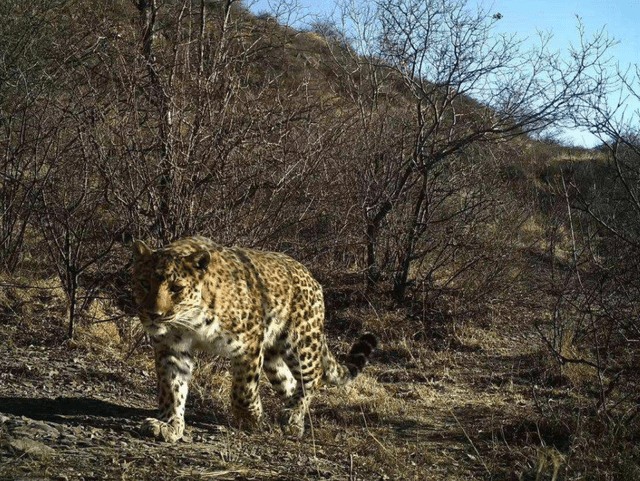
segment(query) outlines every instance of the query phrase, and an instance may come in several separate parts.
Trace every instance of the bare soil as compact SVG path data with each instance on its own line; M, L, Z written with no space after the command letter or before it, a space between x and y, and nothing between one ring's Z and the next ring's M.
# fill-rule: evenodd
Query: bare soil
M187 436L177 444L159 443L140 436L137 431L143 419L155 414L155 381L149 345L122 341L90 327L80 328L74 341L64 340L65 327L59 316L47 315L47 309L34 310L28 323L18 315L2 315L0 326L0 479L231 479L262 480L337 479L361 480L432 479L551 479L570 443L569 433L540 420L540 405L572 394L553 380L534 332L523 329L523 316L537 315L535 311L504 307L484 315L485 321L448 326L446 336L437 335L438 328L418 330L410 335L384 339L365 374L349 387L325 389L313 401L304 439L283 436L276 422L280 403L266 383L262 394L266 412L265 427L258 432L248 433L233 429L229 413L228 391L229 379L223 360L202 357L187 408ZM350 332L381 313L344 307L336 310L326 324L335 352L345 352L356 333ZM397 311L398 322L410 322Z

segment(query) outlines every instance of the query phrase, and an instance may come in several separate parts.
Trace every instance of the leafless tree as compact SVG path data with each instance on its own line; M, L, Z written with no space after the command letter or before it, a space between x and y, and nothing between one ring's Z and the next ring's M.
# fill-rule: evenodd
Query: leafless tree
M60 127L51 118L50 114L52 81L46 76L47 65L43 58L47 56L47 49L41 41L53 32L51 24L46 22L46 18L56 19L61 2L53 0L32 4L9 0L0 6L3 27L0 31L0 238L0 255L3 267L11 271L15 270L19 265L25 250L25 237L34 213L33 205L38 198L48 175L47 164L47 153L56 141Z
M373 177L387 176L388 180L376 184L373 178L365 183L367 192L363 210L366 216L369 269L376 269L375 250L383 223L387 223L390 215L403 210L403 231L398 239L395 256L394 285L397 300L401 302L410 284L410 268L425 254L421 244L431 231L438 202L433 196L434 187L447 169L444 165L466 157L470 166L482 159L469 157L467 153L473 146L497 144L519 136L541 132L547 128L568 121L579 102L600 90L605 74L603 70L609 60L607 56L613 42L602 31L588 39L579 24L580 44L566 58L548 48L548 36L541 36L538 48L523 50L522 41L513 36L496 34L494 28L500 17L482 9L471 9L465 0L447 1L383 0L374 2L375 7L348 1L344 4L342 22L358 52L368 61L370 83L376 86L369 105L382 94L393 95L412 116L395 119L403 128L401 136L389 140L396 147L386 154L374 154L365 161ZM381 174L381 159L386 163L387 174ZM363 76L366 72L359 60L358 73ZM375 79L386 79L383 88Z
M626 108L629 100L640 101L638 90L640 71L636 66L618 74L591 96L584 98L584 103L575 111L577 123L600 138L601 142L592 161L567 163L562 168L558 193L564 204L572 241L572 269L564 272L557 282L558 295L550 330L541 329L544 338L558 360L563 364L582 364L594 369L597 374L596 404L599 412L605 413L610 421L622 427L633 417L637 416L638 364L637 344L640 339L637 318L639 310L640 281L638 277L640 246L640 189L640 134L639 127L640 113ZM621 417L615 413L625 412Z

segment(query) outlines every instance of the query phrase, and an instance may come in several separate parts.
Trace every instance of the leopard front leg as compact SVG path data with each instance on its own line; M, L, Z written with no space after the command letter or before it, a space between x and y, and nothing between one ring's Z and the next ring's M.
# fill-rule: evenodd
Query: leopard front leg
M179 351L163 345L155 345L155 361L159 393L159 404L160 414L159 419L148 418L143 422L141 430L143 434L164 442L175 442L182 437L185 425L184 418L185 407L188 390L188 384L193 368L193 362L191 354L187 351Z

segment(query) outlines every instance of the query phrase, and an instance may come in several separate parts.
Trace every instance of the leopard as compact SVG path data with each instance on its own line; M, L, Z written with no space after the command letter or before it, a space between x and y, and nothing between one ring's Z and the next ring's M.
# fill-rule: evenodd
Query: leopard
M231 405L234 421L239 429L251 431L262 426L263 410L259 392L261 374L265 375L273 389L285 401L280 420L283 433L301 437L304 433L304 421L312 398L321 386L342 386L356 378L362 371L379 342L373 333L365 333L358 338L343 361L339 362L328 346L324 330L325 306L322 287L305 266L285 254L235 246L226 248L205 237L195 236L178 240L154 250L141 240L135 240L132 245L132 292L138 317L154 351L158 391L159 417L144 419L141 429L143 435L159 441L172 443L182 439L185 431L185 404L198 350L230 358L231 384Z

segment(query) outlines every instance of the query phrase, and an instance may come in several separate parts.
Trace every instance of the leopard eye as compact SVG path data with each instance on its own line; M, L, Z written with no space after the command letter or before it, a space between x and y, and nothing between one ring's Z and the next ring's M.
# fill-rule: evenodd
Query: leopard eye
M182 285L176 284L172 284L170 288L170 291L173 293L180 293L184 288L184 286Z

